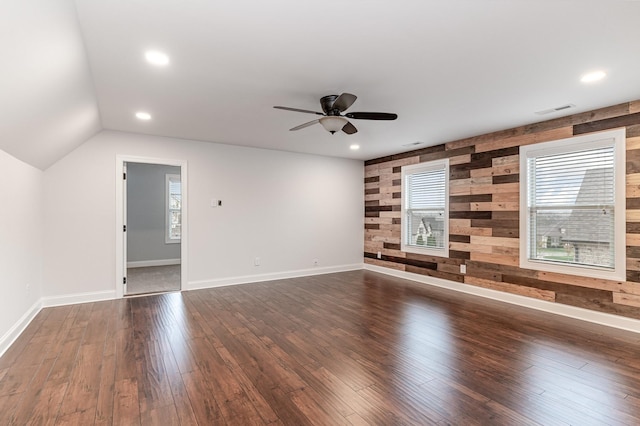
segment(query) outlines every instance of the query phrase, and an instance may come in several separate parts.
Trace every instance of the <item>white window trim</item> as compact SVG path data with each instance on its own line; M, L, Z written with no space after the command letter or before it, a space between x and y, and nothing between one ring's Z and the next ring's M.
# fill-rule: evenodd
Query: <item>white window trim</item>
M626 281L626 194L625 185L626 173L625 152L626 132L625 128L614 130L587 134L570 138L530 145L520 147L520 268L603 279L622 281ZM614 243L615 263L614 270L584 265L564 265L541 260L529 260L529 224L527 160L531 157L558 154L571 151L610 146L613 139L615 160L614 167L614 207L615 211L614 228Z
M180 244L182 239L174 239L170 238L170 216L169 193L170 179L176 179L181 181L181 174L166 174L165 177L165 244ZM182 199L182 185L181 187L181 201Z
M405 252L449 258L449 159L442 159L401 167L401 251ZM407 232L405 220L406 212L405 180L407 175L426 171L439 170L444 168L445 182L445 198L444 221L444 246L442 249L423 247L418 247L406 244L407 238Z

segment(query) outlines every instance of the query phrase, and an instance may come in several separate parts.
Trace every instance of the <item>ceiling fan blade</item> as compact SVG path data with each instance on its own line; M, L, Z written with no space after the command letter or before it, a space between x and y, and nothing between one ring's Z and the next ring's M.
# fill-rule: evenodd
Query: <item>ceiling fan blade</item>
M353 134L358 132L357 128L352 124L349 122L343 126L342 131L346 133L347 134Z
M354 112L345 114L346 117L356 119L380 120L394 120L398 118L397 114L393 113L369 112Z
M302 129L318 123L320 121L318 120L312 120L312 121L302 124L290 129L290 131L294 131Z
M306 113L314 114L319 115L324 115L323 113L309 110L295 108L280 106L274 106L275 109L278 109L292 111Z
M342 93L334 102L332 108L337 109L342 112L349 108L356 100L358 96L348 93Z

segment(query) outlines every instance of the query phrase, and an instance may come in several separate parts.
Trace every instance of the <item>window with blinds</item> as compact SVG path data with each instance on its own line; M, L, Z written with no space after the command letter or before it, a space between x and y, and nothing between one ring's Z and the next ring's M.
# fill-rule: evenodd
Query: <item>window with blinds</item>
M614 135L596 134L582 137L536 145L521 147L521 173L522 197L527 203L521 207L521 219L525 228L520 237L525 244L526 266L541 269L540 264L553 265L555 271L576 274L576 268L580 268L580 274L591 275L584 270L590 269L607 274L619 274L620 258L624 259L624 228L619 232L619 224L624 225L625 208L624 193L624 169L618 170L620 148ZM622 174L622 184L618 177ZM622 239L622 252L619 246ZM624 147L624 138L620 144ZM561 268L573 268L568 271Z
M168 243L176 243L181 241L181 234L181 186L180 175L174 174L166 174L166 205L167 209L166 214L166 234L165 241Z
M429 254L440 256L448 256L448 187L449 165L448 159L402 167L402 251Z

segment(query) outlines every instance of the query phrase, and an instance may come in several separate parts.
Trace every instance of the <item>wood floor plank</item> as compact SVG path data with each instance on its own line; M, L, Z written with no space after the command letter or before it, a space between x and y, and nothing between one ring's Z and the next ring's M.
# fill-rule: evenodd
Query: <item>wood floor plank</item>
M75 339L79 346L86 330L79 328L71 328L75 319L75 313L78 309L78 305L72 306L65 306L61 308L70 308L68 309L60 309L60 313L59 317L64 316L59 320L50 323L50 319L47 319L46 324L51 330L51 332L46 332L44 326L40 333L47 333L53 337L51 344L47 348L45 357L50 358L60 358L65 359L69 354L61 352L72 350L67 344L70 340ZM58 310L55 310L49 318L53 317Z
M69 379L67 393L60 409L60 416L68 416L78 412L94 412L91 416L91 422L93 422L95 417L95 409L97 405L100 386L102 366L104 366L103 359L104 344L91 343L86 345L81 345Z
M136 378L137 370L135 348L135 343L134 332L132 328L124 328L116 331L115 334L116 377L116 381L121 381L126 379L130 379L132 380Z
M320 425L324 425L328 423L334 425L348 425L350 421L331 404L327 403L325 399L312 388L310 387L289 392L288 396L303 414L310 420L312 424Z
M264 423L269 424L275 424L279 422L279 418L270 405L260 392L259 388L255 384L225 347L216 349L221 357L229 367L235 378L243 390L248 399L256 409Z
M65 383L61 384L46 384L35 397L33 401L29 405L31 406L30 411L16 414L14 424L39 424L46 425L53 424L57 418L61 403L66 394L68 384Z
M161 354L167 373L167 377L174 403L177 416L181 425L188 426L197 425L197 421L190 401L187 392L180 370L174 356L173 348L166 338L161 341L162 349Z
M66 426L87 425L92 424L95 417L95 411L90 409L82 411L77 411L67 414L58 416L54 424L57 426Z
M75 364L80 347L82 342L82 338L84 334L84 329L75 327L69 330L65 338L61 340L61 344L53 367L48 379L48 383L53 384L58 384L67 383Z
M15 415L15 408L19 402L23 395L22 393L15 393L11 394L0 396L0 424L5 425L10 425L12 420Z
M138 384L140 406L141 414L144 416L146 412L174 403L170 385L162 357L158 350L157 341L152 341L139 342L137 343L144 346L137 348L136 352L138 355L136 361L137 367L137 371L136 375Z
M9 368L0 382L0 397L15 394L21 394L25 392L29 386L30 383L36 372L36 369L31 365L22 365L18 363L10 368Z
M631 333L364 271L348 272L43 309L0 360L0 424L151 425L258 424L283 425L343 424L498 425L640 424L640 334Z
M44 414L50 411L48 406L49 398L49 394L43 394L43 387L54 363L54 359L45 359L35 370L35 374L19 401L15 409L15 413L12 419L11 423L16 424L25 424L35 419L42 422Z
M136 425L140 424L140 413L138 397L139 393L136 379L127 379L129 378L116 381L115 386L113 416L114 424L132 425Z
M170 426L181 426L181 422L174 405L167 405L151 409L142 413L141 418L141 425L146 425L153 426L157 425Z
M199 370L196 369L192 372L183 374L182 377L194 411L198 424L223 424L225 423L221 416L221 411L216 400L215 394L211 390L209 386Z
M96 407L96 412L95 425L109 425L113 423L114 394L115 394L115 373L116 359L115 355L108 355L103 358L101 373L100 385L98 393L98 397Z

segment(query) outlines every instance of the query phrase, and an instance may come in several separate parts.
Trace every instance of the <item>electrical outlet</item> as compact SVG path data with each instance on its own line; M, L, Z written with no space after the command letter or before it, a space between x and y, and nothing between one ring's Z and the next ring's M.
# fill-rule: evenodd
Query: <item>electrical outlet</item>
M462 274L466 274L467 270L466 272L466 264L461 264L460 267L460 273Z
M30 285L28 282L26 285L26 290L27 296L30 295Z
M378 251L377 254L377 259L381 259L381 251Z
M313 260L313 264L314 266L318 266L319 262L317 258L316 258L314 259Z
M260 266L261 261L260 257L255 257L254 262L254 266Z

